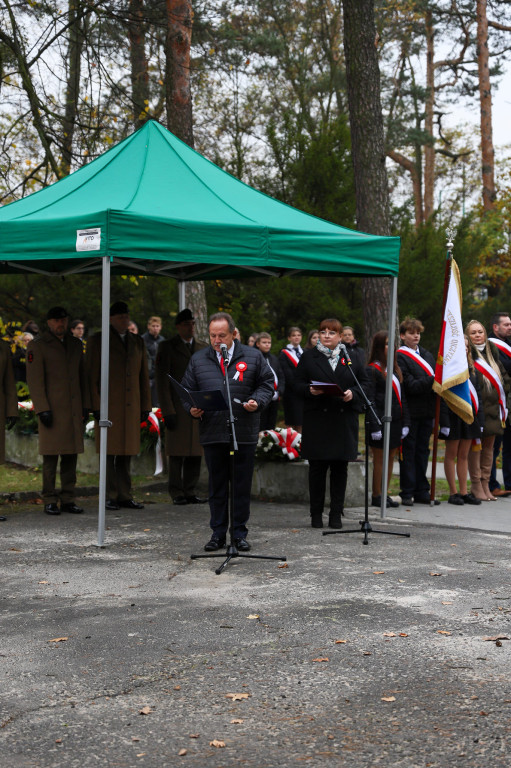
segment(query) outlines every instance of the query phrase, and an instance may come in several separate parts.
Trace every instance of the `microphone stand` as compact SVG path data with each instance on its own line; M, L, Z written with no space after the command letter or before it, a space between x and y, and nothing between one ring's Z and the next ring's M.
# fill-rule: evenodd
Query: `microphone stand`
M238 450L238 445L236 437L235 422L235 418L233 414L228 373L228 352L226 344L221 344L221 351L224 362L224 375L229 413L228 422L229 430L229 525L230 543L225 553L192 554L190 559L212 558L225 557L224 561L215 571L215 575L220 575L230 561L235 558L264 559L286 561L286 556L271 556L251 554L244 552L240 552L236 546L234 534L234 509L235 503L234 488L235 466L235 454Z
M410 533L404 533L388 531L379 529L374 529L369 522L368 500L369 492L369 451L368 438L370 426L369 416L369 412L371 412L376 423L381 426L382 422L377 415L363 388L357 378L352 368L352 361L344 345L342 345L341 350L350 372L358 389L361 394L364 401L365 425L365 510L364 520L359 521L360 529L355 528L351 529L343 529L323 532L323 536L330 535L363 532L364 534L363 545L369 545L368 533L375 533L406 537L410 537ZM383 421L390 422L391 417L383 417Z

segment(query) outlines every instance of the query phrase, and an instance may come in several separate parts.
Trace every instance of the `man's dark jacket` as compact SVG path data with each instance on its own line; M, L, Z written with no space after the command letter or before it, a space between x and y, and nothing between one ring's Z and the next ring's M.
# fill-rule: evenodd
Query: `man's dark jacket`
M260 412L272 399L274 382L273 373L259 350L254 347L244 346L235 339L233 355L228 367L228 372L231 400L237 399L243 403L253 398L258 404L258 410L254 412L247 412L240 403L232 402L237 441L241 444L255 444L258 440ZM190 391L220 390L227 399L225 382L216 351L210 346L193 354L181 383ZM228 411L204 412L199 424L200 440L202 445L229 442ZM245 363L247 368L242 373L237 369L237 365ZM192 403L184 402L185 408L190 410Z

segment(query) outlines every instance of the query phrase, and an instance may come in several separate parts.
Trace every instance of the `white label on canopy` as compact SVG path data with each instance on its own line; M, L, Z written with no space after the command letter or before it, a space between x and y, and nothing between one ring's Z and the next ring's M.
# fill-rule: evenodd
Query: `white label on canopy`
M100 250L101 238L101 228L78 230L77 229L76 251L91 251Z

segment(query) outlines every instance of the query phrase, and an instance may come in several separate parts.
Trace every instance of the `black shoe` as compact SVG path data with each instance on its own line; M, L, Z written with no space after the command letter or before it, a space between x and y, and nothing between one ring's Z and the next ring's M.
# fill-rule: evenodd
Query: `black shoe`
M465 504L464 499L461 494L457 493L450 495L448 501L449 504L457 505L460 506Z
M44 512L49 515L60 515L61 513L57 504L58 503L48 503L50 504L46 504L44 508Z
M194 504L203 504L205 503L209 500L205 498L201 498L195 495L191 496L187 496L185 500L187 502L185 503Z
M188 503L186 498L183 496L177 496L177 497L173 499L173 504L178 505L185 505Z
M312 514L311 515L311 527L316 528L323 528L323 522L322 513L314 513Z
M111 500L107 500L105 504L105 508L108 510L115 511L120 509L120 506L115 502Z
M405 506L413 506L413 501L414 503L413 497L405 496L401 496L401 504Z
M213 534L210 539L204 547L204 551L209 552L217 551L225 546L226 542L225 537L220 537L214 534Z
M387 508L392 507L392 508L399 507L399 502L398 502L394 500L389 496L387 496L386 505Z
M415 503L424 504L430 505L431 503L430 498L427 496L420 496L418 497L414 497L414 501ZM440 505L440 501L436 499L435 498L433 502L435 506Z
M119 502L119 506L123 508L134 509L139 510L144 508L144 505L135 501L131 499L131 500L126 501L122 502Z
M342 513L334 513L329 515L329 522L328 524L330 528L337 529L341 529L342 527L342 521L341 517Z
M237 549L242 552L246 552L250 551L251 547L251 545L247 542L245 538L236 538L235 540L235 544Z
M380 507L381 507L381 495L376 496L372 495L371 500L371 506Z
M84 509L79 507L74 503L61 503L61 511L76 514L83 513Z
M476 498L472 493L470 493L463 495L462 498L465 504L472 505L478 505L482 504L481 499Z
M5 521L8 519L4 516L0 516L0 521Z

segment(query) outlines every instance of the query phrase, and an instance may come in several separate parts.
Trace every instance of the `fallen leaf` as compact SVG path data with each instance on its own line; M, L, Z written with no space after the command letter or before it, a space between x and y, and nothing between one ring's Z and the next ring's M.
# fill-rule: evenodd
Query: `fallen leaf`
M326 657L319 657L311 660L314 662L328 662L330 658Z
M140 738L138 737L132 737L132 741L135 742L139 742L140 740Z
M16 552L20 552L23 550L13 547L12 547L8 550L11 551Z
M451 635L452 633L450 631L438 630L437 632L438 634L447 635Z
M68 637L61 637L57 638L54 638L47 641L50 642L56 642L54 643L66 641L68 640Z
M250 695L249 693L229 693L224 696L228 698L232 699L232 701L237 701L245 699L248 699Z
M382 636L387 637L396 637L396 634L393 632L386 632L382 634L384 635Z
M175 687L174 685L174 690L180 690L181 688L181 686L180 685L176 685Z
M480 711L479 714L482 716L488 716L488 713L484 711Z
M62 739L58 738L60 739L56 739L55 742L55 743L59 744L62 743Z
M340 640L335 640L335 644L346 644L347 642L347 640L343 640L339 639Z
M432 576L441 576L442 574L438 572L429 572L429 575Z
M289 565L286 561L286 563L279 564L278 567L280 569L288 568L289 566Z
M291 529L291 532L296 533L300 532L300 530L298 529Z
M140 753L139 753L135 756L140 757L144 756L147 754L144 752Z
M245 721L243 719L235 718L230 721L231 724L241 724Z
M201 735L197 733L195 734L189 734L189 738L191 738L195 739L199 738L199 735Z
M497 640L495 643L496 647L502 647L502 643L501 640Z
M453 603L453 601L442 601L442 605L452 605Z
M152 711L152 710L151 706L147 706L146 704L146 706L142 708L139 712L139 714L143 715L147 715L151 713Z
M39 581L38 584L49 584L49 582L47 581Z
M509 637L505 635L501 634L493 636L488 636L482 637L483 641L490 641L505 640L509 640Z
M373 654L370 652L364 651L362 652L364 656L369 656Z
M246 617L248 619L258 619L261 617L257 614L251 614Z
M147 528L142 530L145 532L147 532L151 530L150 528Z
M373 574L376 575L380 575L386 573L383 571L374 571Z
M178 752L178 756L183 756L187 754L187 749L183 748Z
M211 746L218 748L224 748L226 745L224 741L215 739L208 744Z
M398 634L400 635L398 636L402 637L406 637L410 636L406 633L402 633L404 632Z
M397 699L393 696L388 696L390 697L382 697L381 700L387 702L391 702L396 700Z

